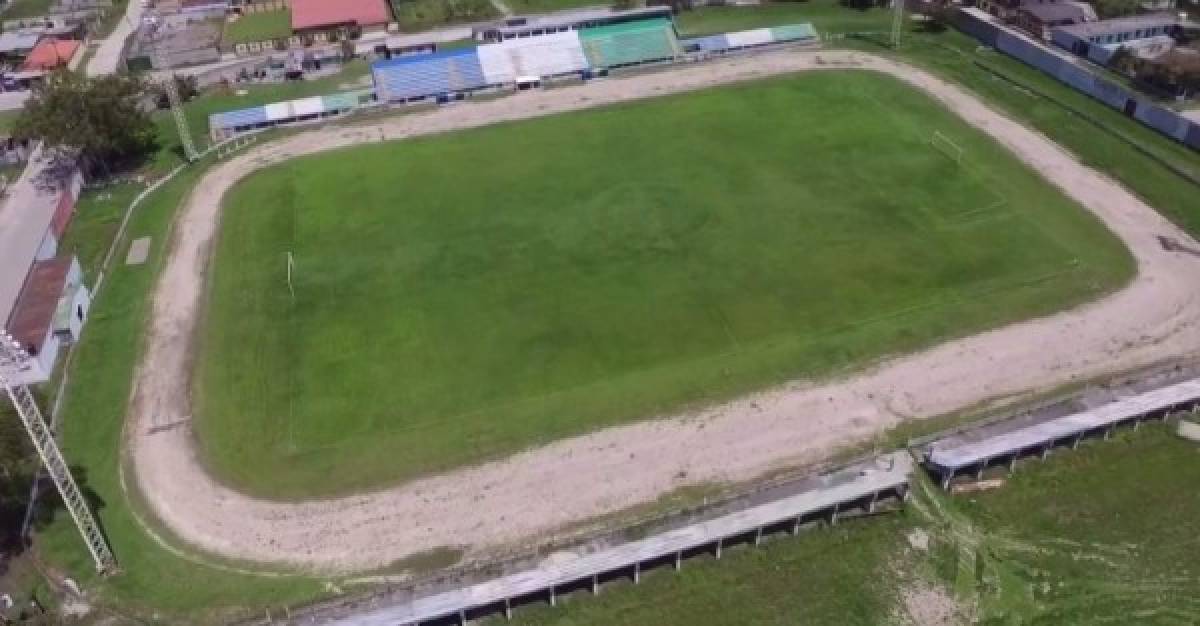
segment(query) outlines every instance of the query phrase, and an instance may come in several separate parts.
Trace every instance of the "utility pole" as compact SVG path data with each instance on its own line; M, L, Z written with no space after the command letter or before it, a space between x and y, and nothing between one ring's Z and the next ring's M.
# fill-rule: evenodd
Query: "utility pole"
M7 332L0 332L0 383L18 414L27 433L47 471L53 480L94 561L97 571L110 574L116 569L117 563L82 493L77 485L50 429L45 422L34 398L27 386L19 383L17 378L22 372L30 370L31 358Z
M904 4L905 0L893 0L893 9L894 9L891 33L891 44L894 49L898 49L900 45L901 35L903 27L904 15Z

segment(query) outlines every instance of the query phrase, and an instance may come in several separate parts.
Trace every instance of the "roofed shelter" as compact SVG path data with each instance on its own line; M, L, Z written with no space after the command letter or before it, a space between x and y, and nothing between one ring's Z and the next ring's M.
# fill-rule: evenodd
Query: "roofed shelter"
M41 37L40 33L29 31L10 31L0 33L0 59L10 62L24 60L35 47Z
M66 66L80 48L80 42L75 40L46 38L39 41L26 58L22 68L24 71L51 70Z
M363 30L383 30L392 19L390 9L384 0L291 0L291 26L295 33L328 31L344 28Z
M90 292L83 282L83 273L76 256L66 256L33 263L8 324L8 331L33 358L34 366L30 374L32 379L21 382L32 383L47 380L53 372L61 346L78 340L90 305Z

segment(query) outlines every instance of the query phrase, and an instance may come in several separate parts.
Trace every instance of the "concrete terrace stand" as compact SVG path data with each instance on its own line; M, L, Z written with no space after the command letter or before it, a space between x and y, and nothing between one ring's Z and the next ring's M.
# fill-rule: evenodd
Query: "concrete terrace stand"
M597 594L603 581L628 577L636 584L644 570L669 564L679 570L684 558L704 553L720 558L723 547L737 543L759 543L766 534L784 532L797 533L802 524L826 518L832 525L847 511L874 513L878 502L889 499L906 501L914 461L906 451L899 451L822 475L813 488L788 497L634 541L565 560L553 558L532 569L456 589L428 595L328 623L359 626L461 623L500 611L510 618L513 607L533 601L546 601L554 606L561 593L585 589Z
M925 450L924 463L929 471L939 477L943 488L948 488L955 477L961 473L972 470L979 479L988 467L1006 463L1010 472L1018 459L1025 456L1037 455L1044 459L1054 447L1068 445L1073 449L1086 437L1101 436L1107 439L1118 426L1131 424L1136 430L1141 421L1148 419L1167 419L1178 411L1195 412L1200 406L1200 380L1189 380L1128 397L1088 410L997 433L993 432L984 439L965 440L960 436L951 436L934 442Z

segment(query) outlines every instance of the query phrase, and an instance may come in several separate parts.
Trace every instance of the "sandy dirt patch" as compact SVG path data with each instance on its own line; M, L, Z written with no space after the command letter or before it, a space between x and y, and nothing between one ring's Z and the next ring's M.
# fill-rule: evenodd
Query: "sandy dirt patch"
M472 556L512 542L543 537L564 525L649 501L684 484L748 480L776 468L819 459L840 446L868 438L908 417L938 415L1000 396L1042 389L1195 351L1200 344L1200 257L1164 251L1156 238L1161 235L1189 243L1193 240L1128 191L1082 164L1050 140L995 112L963 90L912 67L859 53L784 50L571 87L530 93L389 119L365 126L318 129L255 148L212 169L194 188L175 224L171 253L155 290L145 352L137 370L128 424L128 443L137 484L158 517L180 538L206 551L237 558L333 571L373 568L440 546L464 546ZM843 381L789 384L693 414L624 426L561 441L500 460L362 495L297 503L275 503L248 497L215 482L199 464L190 427L190 355L222 196L234 183L255 170L301 155L358 144L472 127L791 72L835 67L848 64L890 74L924 91L997 140L1104 221L1132 251L1138 262L1138 277L1125 290L1075 310L1009 326L882 363Z

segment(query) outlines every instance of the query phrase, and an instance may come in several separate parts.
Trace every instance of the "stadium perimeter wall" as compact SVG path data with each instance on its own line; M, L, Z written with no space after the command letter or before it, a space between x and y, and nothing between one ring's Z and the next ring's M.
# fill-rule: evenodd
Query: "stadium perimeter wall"
M1094 74L1077 64L1074 57L1041 44L1008 28L986 13L974 8L959 10L957 17L958 28L985 44L1025 63L1093 98L1136 119L1143 124L1196 150L1200 150L1200 125L1175 112L1143 99L1126 89Z

